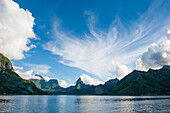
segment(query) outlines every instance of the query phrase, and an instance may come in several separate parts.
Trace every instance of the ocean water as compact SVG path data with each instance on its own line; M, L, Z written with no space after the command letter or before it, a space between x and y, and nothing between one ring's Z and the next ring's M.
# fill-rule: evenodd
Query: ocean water
M66 96L62 95L62 96L55 95L55 96L51 95L47 96L38 96L40 95L34 96L23 96L19 95L17 96L0 96L0 112L8 113L170 113L170 96L72 96L68 95Z

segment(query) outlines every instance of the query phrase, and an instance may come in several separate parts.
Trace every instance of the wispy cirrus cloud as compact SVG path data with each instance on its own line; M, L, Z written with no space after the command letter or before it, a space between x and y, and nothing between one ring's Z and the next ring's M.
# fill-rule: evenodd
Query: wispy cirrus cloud
M96 27L96 17L93 13L89 11L85 11L85 14L89 16L88 21L89 32L82 36L76 36L66 31L62 31L57 21L54 24L54 35L55 33L54 39L50 41L45 45L44 44L44 49L51 51L53 54L61 56L63 58L59 62L65 65L73 67L79 68L95 75L101 78L106 78L110 75L114 74L119 78L121 78L130 72L134 67L132 66L136 61L147 49L152 43L158 44L164 40L167 30L170 25L170 16L169 12L170 8L170 1L164 3L164 1L157 1L152 4L144 14L139 14L138 20L129 23L128 25L124 25L119 18L113 21L107 31L100 29Z

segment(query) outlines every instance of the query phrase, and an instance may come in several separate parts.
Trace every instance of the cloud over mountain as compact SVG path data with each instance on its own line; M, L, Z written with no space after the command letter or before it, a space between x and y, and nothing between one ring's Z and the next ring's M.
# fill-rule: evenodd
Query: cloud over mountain
M29 51L32 47L36 47L34 45L28 46L29 43L31 38L35 38L35 35L33 31L34 22L34 18L31 13L27 10L22 9L17 3L11 0L0 0L0 52L4 54L6 56L11 59L23 59L24 57L24 52L25 52Z
M78 68L84 70L97 76L102 79L104 78L106 79L109 75L113 75L121 78L128 74L131 70L135 64L136 60L143 54L152 43L158 44L164 40L164 36L167 31L167 29L170 25L170 21L169 20L170 16L168 11L170 10L170 2L156 1L158 2L153 3L144 14L139 14L138 19L134 21L129 23L128 25L124 25L119 18L115 19L110 26L107 31L97 27L97 23L95 14L86 10L85 13L89 16L88 21L89 33L85 33L85 35L80 36L76 36L66 31L62 31L57 20L54 23L54 39L50 41L45 45L44 44L44 49L51 51L53 54L61 56L61 60L57 61L65 65Z
M42 64L41 65L35 64L25 63L24 66L25 66L29 69L26 71L25 70L24 72L23 67L18 67L14 66L15 71L22 77L25 79L34 79L35 78L36 79L40 79L40 77L35 76L35 74L46 75L50 73L49 69L52 68L48 65ZM46 81L49 81L51 79L53 79L47 76L43 76Z
M170 39L166 39L168 40L162 41L164 42L158 45L159 44L152 44L152 46L144 53L143 54L141 58L137 60L136 64L136 68L139 70L147 71L148 70L151 68L154 69L159 69L165 65L170 65Z
M60 82L60 86L63 87L68 87L69 85L65 82L67 81L62 80L58 81Z
M104 83L100 81L85 74L82 74L80 77L82 81L86 84L93 85L97 85L102 84Z

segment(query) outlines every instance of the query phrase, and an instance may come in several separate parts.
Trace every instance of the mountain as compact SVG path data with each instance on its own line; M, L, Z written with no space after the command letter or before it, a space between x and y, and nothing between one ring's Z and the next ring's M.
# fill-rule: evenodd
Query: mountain
M80 77L76 82L75 89L77 90L86 89L90 87L90 85L87 85L84 83L83 82Z
M14 70L12 66L12 64L10 60L2 54L0 52L0 94L8 94L12 95L13 94L47 94L47 93L37 88L31 81L22 79Z
M82 95L95 95L102 94L106 94L109 92L109 88L110 89L120 80L116 79L118 78L107 81L104 85L100 85L102 84L96 86L87 84L85 84L81 79L80 77L76 82L76 85L75 86L71 86L67 88L65 88L62 90L54 92L54 94L67 94Z
M108 94L117 95L169 95L170 93L170 66L163 66L163 68L159 70L153 70L151 69L147 72L139 71L135 70L131 73L126 76L121 80L112 88L110 93Z
M47 81L40 75L36 74L35 76L39 77L39 79L35 79L25 80L20 77L13 69L11 61L6 57L0 53L0 94L30 94L28 95L35 94L65 94L86 95L170 95L170 66L166 65L162 68L158 70L153 70L151 69L146 72L142 71L139 71L135 70L129 74L119 81L116 77L116 79L112 79L106 82L102 86L102 84L96 86L92 85L86 84L79 78L76 82L75 86L71 86L66 88L63 88L59 85L58 80L54 79L49 79L51 80ZM48 91L49 93L45 92Z
M111 88L112 88L116 85L119 80L116 78L114 79L110 79L109 81L105 82L106 83L102 85L102 84L95 86L91 86L90 88L82 90L83 91L80 91L81 94L86 93L84 94L92 95L90 94L95 95L104 95L109 93Z
M51 92L56 91L63 89L62 86L61 88L58 82L58 80L54 79L50 79L49 81L45 81L45 79L40 75L36 74L35 76L37 76L41 79L30 79L38 88L42 90Z
M129 74L119 81L116 77L116 79L112 79L106 82L102 86L102 84L96 86L84 84L80 77L76 82L76 84L75 86L71 86L67 88L65 88L59 91L54 92L54 94L65 94L84 95L170 95L170 66L163 66L163 68L158 70L153 70L151 69L147 72L134 70L133 72Z
M104 86L108 86L111 87L116 84L119 80L120 79L114 78L116 79L111 79L105 82Z
M85 89L87 89L91 87L91 85L86 85L81 79L80 77L76 82L77 83L73 86L72 86L58 90L59 91L52 92L55 94L67 94L65 95L70 94L80 94L78 93Z
M56 89L60 88L58 81L55 79L50 79L47 83L48 88L52 89Z

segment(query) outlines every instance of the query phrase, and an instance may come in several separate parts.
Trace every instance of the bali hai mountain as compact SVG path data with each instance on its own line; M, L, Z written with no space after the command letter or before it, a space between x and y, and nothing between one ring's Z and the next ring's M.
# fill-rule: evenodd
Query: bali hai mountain
M154 70L150 69L150 70L146 72L140 71L135 70L129 74L119 81L116 77L116 79L112 79L108 81L103 84L97 85L97 86L85 84L80 78L77 80L75 86L71 86L66 88L61 87L56 79L52 79L48 81L44 81L46 80L40 75L34 75L39 77L41 79L35 79L25 80L20 77L14 70L12 66L12 64L10 60L1 54L0 55L0 94L23 94L29 95L46 94L55 94L53 95L61 94L68 95L72 94L77 95L170 95L170 66L163 66L163 68L158 70Z

